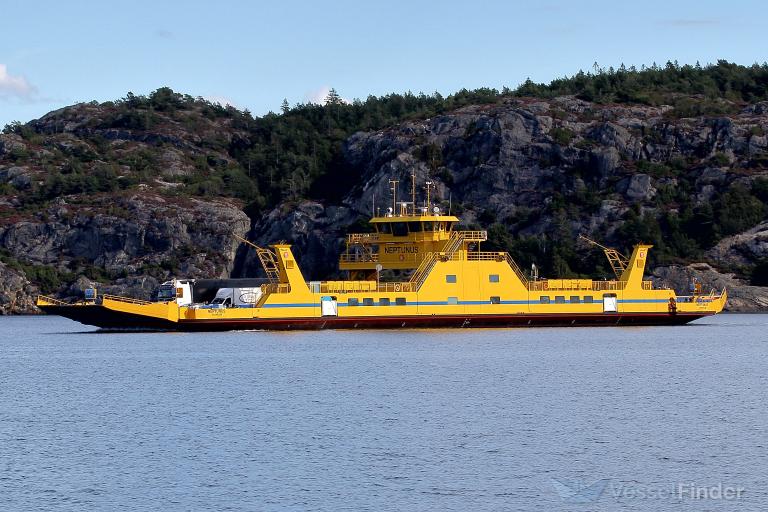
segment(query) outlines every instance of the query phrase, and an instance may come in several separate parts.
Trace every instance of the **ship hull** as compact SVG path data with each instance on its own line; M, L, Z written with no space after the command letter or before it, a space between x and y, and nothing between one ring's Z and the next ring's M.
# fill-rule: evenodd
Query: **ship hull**
M544 327L681 325L712 314L703 312L670 314L664 313L545 314L483 315L428 315L361 317L261 318L172 321L117 311L101 306L73 306L58 305L41 307L46 313L66 317L81 323L111 330L158 330L191 331L270 330L370 329L405 328L489 328Z

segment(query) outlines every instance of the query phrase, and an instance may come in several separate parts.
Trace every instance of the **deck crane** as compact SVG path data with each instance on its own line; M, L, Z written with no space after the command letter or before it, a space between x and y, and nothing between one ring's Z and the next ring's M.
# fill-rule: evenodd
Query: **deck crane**
M603 250L618 280L619 279L628 266L628 258L615 249L607 247L589 238L582 234L579 234L579 239L587 242Z
M277 263L276 255L269 249L263 248L237 235L234 235L235 238L244 243L256 249L257 254L264 269L267 277L271 284L279 282L279 269Z

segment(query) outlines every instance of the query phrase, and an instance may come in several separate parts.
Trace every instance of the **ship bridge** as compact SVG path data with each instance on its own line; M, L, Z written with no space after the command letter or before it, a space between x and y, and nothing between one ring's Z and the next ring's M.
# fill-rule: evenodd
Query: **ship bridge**
M364 279L371 279L378 270L388 269L397 270L409 270L416 269L433 253L454 253L458 251L479 250L479 243L487 239L487 231L459 231L454 228L460 222L457 217L441 212L440 206L433 206L430 199L435 184L430 181L425 182L425 200L422 205L417 205L416 196L416 181L415 174L411 174L411 201L397 201L398 180L390 180L392 196L392 206L388 207L384 215L374 215L369 221L373 229L371 233L352 233L347 236L345 250L340 256L339 269L349 271L351 278Z

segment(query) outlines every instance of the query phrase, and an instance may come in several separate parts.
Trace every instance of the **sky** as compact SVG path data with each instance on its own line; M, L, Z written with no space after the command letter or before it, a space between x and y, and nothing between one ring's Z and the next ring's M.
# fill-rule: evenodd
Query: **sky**
M517 86L527 78L544 82L591 68L595 62L602 66L662 64L669 60L684 63L708 63L723 59L747 65L768 60L768 41L763 34L768 5L764 0L676 0L632 2L594 0L529 2L499 1L307 1L283 0L263 1L135 0L128 2L90 1L0 0L0 127L14 120L26 122L56 109L79 102L115 100L128 93L147 94L161 86L249 110L256 115L278 110L284 98L291 104L322 101L331 86L346 100L403 91L449 94L463 88Z

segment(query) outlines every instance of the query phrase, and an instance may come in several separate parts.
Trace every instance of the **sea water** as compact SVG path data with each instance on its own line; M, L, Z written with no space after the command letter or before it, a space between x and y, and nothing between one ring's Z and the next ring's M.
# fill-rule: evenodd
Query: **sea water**
M58 317L0 317L0 511L49 510L458 511L625 510L764 510L768 508L768 315L721 315L679 327L187 333L104 333Z

